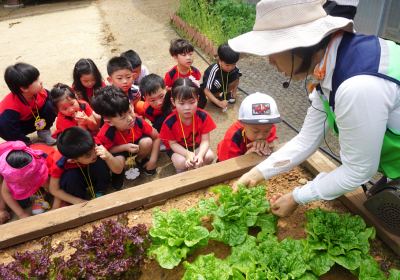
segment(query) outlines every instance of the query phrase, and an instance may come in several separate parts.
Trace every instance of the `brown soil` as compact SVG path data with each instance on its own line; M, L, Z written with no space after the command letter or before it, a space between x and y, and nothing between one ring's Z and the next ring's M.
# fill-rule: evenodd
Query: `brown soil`
M75 62L82 57L91 57L106 78L106 63L110 58L130 49L137 51L150 72L163 76L175 64L168 52L170 39L178 38L176 34L168 25L168 13L173 12L167 0L142 1L138 0L100 0L94 2L88 1L66 2L33 6L18 10L4 10L0 7L0 32L4 40L0 40L0 49L5 50L0 57L0 72L3 73L6 67L19 61L23 61L36 66L40 71L44 86L49 89L57 82L72 83L72 69ZM305 221L304 212L310 208L320 207L330 210L338 210L342 212L350 212L339 200L314 202L300 208L290 217L279 220L277 237L281 240L287 237L302 238L306 236L300 224ZM206 108L219 127L211 134L211 148L215 152L218 143L229 126L236 121L239 105L245 96L240 94L236 104L231 106L226 114L209 103ZM299 185L298 180L302 178L311 179L312 175L300 167L290 172L275 177L266 182L268 199L277 192L287 193ZM196 205L201 197L208 198L214 196L209 190L211 186L190 193L171 198L159 208L164 212L174 208L185 211L187 207ZM181 264L173 270L162 269L155 260L148 262L142 270L141 280L153 279L172 280L181 278L184 272ZM371 244L371 253L382 266L384 270L400 267L396 255L383 243L378 238ZM159 173L155 176L141 175L138 179L126 182L127 188L174 174L175 170L166 154L161 152L158 164ZM11 256L17 252L40 249L39 239L0 250L0 263L8 263L14 260ZM214 252L217 257L224 259L230 254L230 247L220 242L210 241L209 245L188 257L187 261L192 262L200 254L207 254ZM52 235L55 244L62 242L66 243L79 238L81 230L89 230L101 221L98 221ZM153 209L137 209L129 212L130 226L143 222L150 228ZM321 279L357 279L341 266L335 266L328 274L324 275ZM197 55L193 64L202 72L209 66ZM9 92L5 83L0 83L0 99ZM211 220L204 218L203 225L211 230ZM67 246L62 255L69 255L73 250ZM238 178L220 183L232 185ZM280 129L285 124L278 124L278 137ZM242 58L238 65L244 63L246 58ZM250 234L256 234L258 230L254 229ZM37 141L34 134L32 140ZM18 219L13 214L13 220ZM242 78L246 79L246 72Z

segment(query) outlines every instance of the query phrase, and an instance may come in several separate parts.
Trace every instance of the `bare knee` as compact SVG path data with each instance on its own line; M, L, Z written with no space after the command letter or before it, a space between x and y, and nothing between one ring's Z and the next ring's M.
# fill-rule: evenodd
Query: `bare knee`
M142 138L139 142L139 151L141 151L141 150L150 152L151 148L152 148L153 140L149 137L144 137L146 138Z
M212 163L214 159L214 154L211 149L208 149L208 150L204 158L204 161L203 161L205 165L209 165L212 164Z
M181 170L186 169L185 162L186 164L186 158L179 154L175 153L174 153L171 158L172 164L173 162L174 167Z

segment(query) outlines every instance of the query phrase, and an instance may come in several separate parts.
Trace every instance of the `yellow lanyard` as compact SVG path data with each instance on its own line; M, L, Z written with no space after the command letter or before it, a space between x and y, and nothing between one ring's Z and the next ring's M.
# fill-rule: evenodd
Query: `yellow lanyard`
M33 116L35 119L35 120L39 120L40 118L40 116L38 110L37 104L35 103L36 108L37 112L37 116L34 115L36 114L34 114L32 109L31 112Z
M192 72L191 67L189 65L189 73L191 76ZM178 78L180 77L180 74L178 66L177 65Z
M247 142L247 138L245 134L245 130L242 131L243 142L245 142L246 146L246 151L248 151Z
M89 182L85 174L84 173L83 169L81 167L78 162L76 162L78 166L82 172L83 175L91 192L92 196L92 199L95 199L95 195L91 179L89 173L89 165L87 165L88 173ZM90 181L90 185L89 183Z
M188 148L185 135L181 119L180 115L178 114L181 126L183 136L185 144L188 154L189 159L192 160L190 157L189 149ZM195 117L193 114L193 152L195 155Z
M226 80L226 84L224 82L223 74L222 69L220 64L221 76L222 82L222 86L224 98L224 100L226 100L226 96L228 84L228 80L229 72L227 75ZM225 84L225 88L224 89L224 84Z
M133 156L132 153L129 152L130 159L129 168L134 168L132 156ZM118 131L123 139L125 143L126 145L127 143L124 137L120 131L118 129ZM134 137L135 139L134 135L133 128L131 128L131 132L133 137L133 139L132 143L134 144Z
M44 202L44 197L41 192L40 189L41 188L39 188L36 193L39 198L38 200L39 200L47 204L47 207L42 204L40 205L36 202L36 204L42 207L46 209L50 209L51 208L49 204L45 201Z

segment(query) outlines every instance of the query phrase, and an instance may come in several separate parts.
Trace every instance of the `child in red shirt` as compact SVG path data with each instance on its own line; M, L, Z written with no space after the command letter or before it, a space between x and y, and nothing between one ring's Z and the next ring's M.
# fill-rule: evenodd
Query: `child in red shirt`
M18 63L7 68L4 76L6 83L11 91L0 103L0 137L7 141L13 141L20 140L30 145L31 141L26 135L36 131L39 139L43 141L48 145L54 145L57 141L51 137L50 129L56 117L52 109L49 93L43 86L39 78L40 72L34 67L25 63Z
M223 161L250 153L255 153L261 156L266 155L270 155L272 147L274 146L273 141L278 138L276 135L276 128L275 123L282 122L274 99L268 95L260 93L254 93L244 99L239 110L239 120L232 125L227 131L223 140L218 145L217 150L218 162Z
M140 117L136 114L125 93L120 88L113 86L106 86L100 90L98 95L93 102L93 109L103 117L105 123L98 134L98 138L109 151L116 156L123 159L137 154L135 161L137 166L147 175L154 175L158 172L156 167L161 139L158 138L158 132ZM113 189L123 188L123 184L124 174L112 174ZM150 154L150 158L146 157Z
M216 124L208 113L200 108L204 108L207 102L204 92L194 78L179 78L173 84L172 89L167 92L162 109L165 115L170 114L165 120L161 129L160 138L164 139L167 147L167 154L171 159L176 169L177 173L187 171L189 167L199 168L205 164L208 165L212 163L214 155L209 146L210 132L216 128ZM172 111L172 105L177 108Z
M144 116L152 122L152 126L160 133L162 125L166 118L161 109L164 102L164 98L166 93L166 86L164 80L159 76L155 74L151 74L143 78L140 84L141 92L145 100L143 108L144 110ZM166 149L165 145L161 139L160 151L165 151Z
M170 88L176 79L188 77L193 76L196 80L200 80L201 74L199 70L192 66L194 58L193 54L194 48L193 44L189 41L185 39L178 39L171 41L171 43L169 51L171 55L177 63L177 65L167 72L164 80L167 87Z
M54 109L58 114L56 124L56 130L52 136L55 140L61 132L70 127L78 126L89 131L93 134L96 135L99 129L101 117L95 113L93 111L87 102L82 100L77 100L76 96L73 91L69 86L59 83L54 86L51 92L52 105Z
M120 173L123 171L123 162L109 153L101 144L98 139L94 138L88 131L78 127L70 127L65 130L59 135L57 146L58 150L54 153L50 175L51 175L49 186L50 191L54 198L53 209L73 204L82 203L86 201L86 189L89 188L92 199L100 197L105 194L110 183L110 171Z
M95 96L96 91L105 86L101 75L97 67L94 62L90 59L81 59L74 65L73 76L73 83L72 88L77 96L77 100L83 100L90 104Z

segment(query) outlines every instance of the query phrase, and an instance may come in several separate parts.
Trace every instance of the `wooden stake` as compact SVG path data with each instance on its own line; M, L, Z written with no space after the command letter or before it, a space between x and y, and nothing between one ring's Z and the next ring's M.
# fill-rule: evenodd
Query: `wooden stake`
M205 51L207 44L208 46L209 41L208 37L205 37L201 45L201 49L204 51Z
M173 19L174 17L172 13L169 14L170 20L172 23L173 21Z

